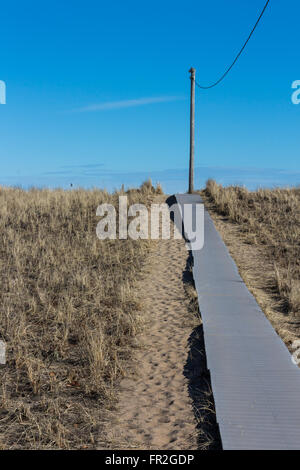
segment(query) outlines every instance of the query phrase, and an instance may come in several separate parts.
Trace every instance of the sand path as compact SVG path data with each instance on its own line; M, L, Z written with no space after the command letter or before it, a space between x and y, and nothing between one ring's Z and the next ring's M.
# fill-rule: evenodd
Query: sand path
M188 341L193 329L191 314L188 309L189 302L184 288L183 277L189 252L185 248L183 240L160 240L151 248L150 261L139 285L139 293L144 305L143 314L147 324L141 339L143 347L135 352L136 374L131 378L125 378L122 382L117 415L119 420L109 428L109 437L113 448L142 449L197 449L197 434L192 402L188 390L188 380L184 373L188 359L189 349Z

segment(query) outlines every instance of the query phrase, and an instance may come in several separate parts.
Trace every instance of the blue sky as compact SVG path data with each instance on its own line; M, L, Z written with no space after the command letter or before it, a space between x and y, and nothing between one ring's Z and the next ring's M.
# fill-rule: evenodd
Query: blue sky
M0 79L5 81L7 89L7 103L0 106L0 184L52 186L69 187L70 183L87 187L98 185L112 190L122 184L138 184L149 175L169 192L186 190L189 146L189 67L196 67L196 79L203 84L214 82L231 62L249 33L265 1L261 0L218 0L214 2L185 0L117 1L63 1L41 2L29 0L1 4L0 57ZM223 184L240 183L250 187L300 183L299 135L300 105L291 104L292 82L300 79L299 23L300 5L296 0L289 3L271 0L269 7L244 53L227 78L216 88L206 91L196 90L196 187L202 187L207 177L214 177Z

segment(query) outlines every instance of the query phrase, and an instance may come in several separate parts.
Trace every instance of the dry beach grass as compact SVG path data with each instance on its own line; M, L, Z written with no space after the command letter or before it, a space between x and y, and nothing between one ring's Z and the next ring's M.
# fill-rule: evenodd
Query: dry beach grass
M0 338L7 343L7 364L0 367L0 449L95 448L103 425L116 404L116 384L125 372L136 344L135 337L142 326L139 301L135 291L135 283L147 256L150 242L146 240L99 240L96 235L96 226L99 220L96 216L96 207L103 202L113 203L116 207L119 193L110 194L100 190L24 190L16 188L0 188L0 216ZM149 204L156 192L160 193L160 187L156 191L148 181L140 189L127 191L128 202Z

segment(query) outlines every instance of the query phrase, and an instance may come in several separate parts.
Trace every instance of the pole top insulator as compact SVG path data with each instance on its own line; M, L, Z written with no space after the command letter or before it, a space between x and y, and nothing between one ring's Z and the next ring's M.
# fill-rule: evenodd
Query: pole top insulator
M196 69L192 67L191 69L190 67L189 73L191 73L191 75L195 75Z

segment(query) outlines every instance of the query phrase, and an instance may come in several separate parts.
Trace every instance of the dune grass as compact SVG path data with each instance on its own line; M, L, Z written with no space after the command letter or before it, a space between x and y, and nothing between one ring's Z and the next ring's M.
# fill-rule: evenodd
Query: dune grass
M48 449L95 448L101 437L101 425L109 412L113 412L118 381L126 372L135 343L135 334L141 330L143 323L139 313L140 305L135 292L135 283L147 256L150 241L144 240L98 240L95 228L100 218L96 216L97 206L104 202L117 205L119 192L111 194L101 190L24 190L16 188L0 188L0 338L7 343L7 364L0 367L0 449ZM161 192L160 186L155 190L150 182L146 182L137 190L127 190L128 203L149 204L155 194Z

